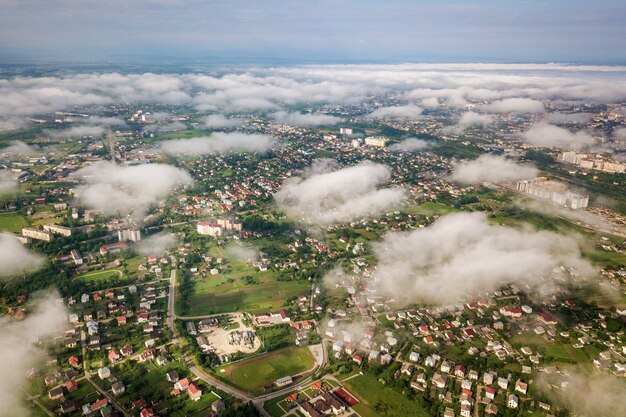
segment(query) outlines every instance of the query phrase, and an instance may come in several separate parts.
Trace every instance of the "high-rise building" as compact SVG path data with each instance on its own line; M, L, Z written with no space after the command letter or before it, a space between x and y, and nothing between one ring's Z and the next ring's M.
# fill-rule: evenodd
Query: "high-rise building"
M118 240L121 241L131 241L136 242L141 240L141 231L139 230L129 229L126 229L122 230L118 230Z

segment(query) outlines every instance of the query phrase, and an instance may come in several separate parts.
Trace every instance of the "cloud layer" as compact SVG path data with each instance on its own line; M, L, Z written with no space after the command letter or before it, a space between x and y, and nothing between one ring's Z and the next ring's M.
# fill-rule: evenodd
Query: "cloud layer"
M22 321L16 321L9 317L0 317L0 366L2 370L2 378L0 378L0 401L2 405L0 416L26 416L30 415L28 408L22 401L25 396L24 391L26 382L25 373L34 366L40 360L45 358L45 350L34 342L48 338L62 335L62 331L67 327L67 311L58 293L52 292L45 295L39 295L34 299L29 307L29 315ZM30 311L32 306L34 311Z
M526 131L521 134L522 140L532 145L543 147L578 150L587 146L593 145L595 142L591 135L584 131L572 132L567 129L545 123L538 123Z
M312 126L333 125L342 121L341 118L329 115L323 114L304 113L294 112L281 111L277 112L271 113L268 116L272 119L285 124L301 126Z
M11 141L8 146L0 149L0 154L7 154L13 156L24 156L34 154L37 150L36 148L25 143L21 141Z
M540 101L527 98L508 98L493 102L490 104L482 107L483 111L494 113L541 113L545 111L545 107Z
M4 171L0 171L0 197L4 194L12 193L17 190L17 181L14 175L10 172Z
M398 65L322 65L237 69L225 75L205 74L123 74L115 73L69 74L37 78L21 76L0 80L0 127L13 128L23 126L25 118L39 114L72 109L78 106L100 106L118 103L158 102L175 105L191 105L198 110L222 113L251 112L280 112L292 106L313 103L349 104L362 102L369 97L393 93L400 99L419 100L428 108L439 104L458 107L473 103L484 113L506 113L510 112L535 113L545 111L541 100L556 99L608 103L619 102L626 99L625 67L560 65L474 64L402 64ZM394 107L384 107L376 110L369 116L416 120L421 114L420 108L413 104ZM226 122L216 117L210 123L218 125Z
M242 118L229 118L224 115L220 114L213 114L207 116L204 120L205 127L221 129L237 127L242 125L246 123L246 119Z
M560 266L572 267L583 276L594 273L591 265L581 257L577 241L572 238L554 233L527 229L522 230L490 224L484 214L479 212L452 214L442 217L429 227L411 232L386 234L382 242L374 244L374 251L379 262L374 276L375 284L385 293L403 302L424 302L438 304L453 304L494 290L506 283L514 283L523 289L549 294L555 287L556 281L565 275Z
M410 105L399 106L381 107L375 110L365 117L371 118L392 119L411 120L418 119L421 115L424 110L420 107L414 105L408 104Z
M32 252L23 245L16 237L9 233L0 233L0 279L6 279L20 274L26 272L31 272L37 270L43 265L44 261L43 257Z
M264 152L272 147L274 140L271 136L263 134L248 134L236 132L227 133L217 132L209 136L184 139L172 140L162 143L161 148L164 152L173 155L186 155L195 156L213 153L240 152Z
M168 250L174 247L178 244L178 240L175 234L171 233L162 232L150 236L138 242L135 248L140 255L147 256L161 256Z
M491 182L514 181L525 179L535 178L539 172L534 166L528 165L521 165L503 156L483 155L474 160L460 163L455 167L451 176L451 180L466 184L479 184L485 182Z
M404 197L404 192L396 188L380 188L390 179L390 170L384 165L366 162L347 168L331 171L328 165L323 166L319 165L313 167L313 173L307 178L293 178L286 181L274 197L279 207L292 217L305 222L317 224L326 224L340 222L347 222L360 218L374 215L399 205Z
M567 376L540 374L536 383L540 391L550 397L557 397L571 411L578 415L612 417L621 417L626 415L626 385L622 378L609 375L594 374L590 375L577 368L567 370ZM555 386L563 387L562 389L552 388Z
M106 214L129 214L134 213L138 216L143 215L150 205L166 197L177 187L183 185L190 185L192 181L191 176L185 171L170 165L158 164L149 164L134 166L123 166L110 162L101 161L72 173L72 178L81 178L87 183L76 188L76 194L80 202L87 207L100 210Z
M423 149L429 146L428 142L420 139L414 138L408 138L400 142L392 145L388 148L393 151L405 151L409 152Z

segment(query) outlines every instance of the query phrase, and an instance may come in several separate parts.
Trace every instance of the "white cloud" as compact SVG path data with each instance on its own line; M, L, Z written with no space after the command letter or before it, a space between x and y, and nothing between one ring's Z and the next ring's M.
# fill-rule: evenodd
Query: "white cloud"
M626 415L626 386L622 378L606 374L590 374L579 367L564 370L565 375L550 374L539 374L536 383L539 390L545 395L551 398L555 398L564 403L565 407L576 415L612 417L621 417Z
M3 169L0 173L0 197L4 194L12 193L17 190L17 179L14 174Z
M369 114L364 117L371 118L381 118L396 119L411 120L420 118L423 111L421 107L414 105L408 104L410 105L399 106L381 107L375 110Z
M527 98L509 98L497 101L496 101L482 107L481 110L494 113L541 113L545 111L545 108L542 102Z
M170 165L158 164L149 164L133 166L123 166L110 162L101 161L72 173L72 177L85 179L86 185L78 186L75 192L80 202L87 207L100 210L107 214L129 214L133 213L137 216L143 215L149 206L168 196L178 186L191 184L192 180L189 174L183 170Z
M309 126L332 125L336 124L342 121L342 119L334 116L322 114L304 113L294 112L278 111L268 115L268 117L282 123L300 126Z
M213 114L207 116L204 121L205 126L211 128L216 128L220 129L227 128L231 128L240 126L246 123L246 119L242 118L228 118L221 114Z
M0 318L0 367L2 371L2 378L0 378L0 401L2 408L0 415L7 416L30 416L29 408L22 400L25 395L27 381L25 377L26 372L47 356L44 349L37 341L62 335L67 326L67 310L63 304L58 293L53 292L46 295L39 295L35 297L28 307L29 313L25 320L18 321L6 316Z
M37 150L36 148L25 143L21 141L12 141L9 146L0 149L0 155L6 155L21 156L34 154Z
M591 121L593 115L590 113L556 113L550 113L545 115L544 122L548 123L561 124L559 123L568 124L585 124Z
M182 131L188 128L186 124L180 121L173 121L171 122L163 123L144 126L143 130L146 132L155 133L164 133Z
M7 131L17 130L26 127L28 123L24 120L16 117L12 117L6 118L0 117L0 132Z
M44 259L43 257L32 252L23 245L16 237L9 233L0 233L0 279L12 277L27 272L31 272L38 269L43 265Z
M349 221L378 214L399 205L404 197L404 192L397 188L380 188L390 179L390 170L384 165L367 162L330 172L328 164L314 166L311 175L307 178L293 178L286 181L274 197L279 207L292 217L305 222L317 224L325 224Z
M421 103L422 107L431 108L433 108L440 107L441 103L440 103L438 98L434 97L430 97L432 98L426 98L422 99L420 103Z
M246 68L223 75L181 74L120 74L116 73L76 74L41 77L18 77L0 80L0 113L5 120L85 106L101 106L116 103L154 102L191 105L202 111L229 112L246 111L257 112L278 111L286 106L311 103L327 103L348 104L361 102L368 97L393 93L399 97L420 100L425 107L436 106L439 101L452 106L462 106L471 101L490 101L498 111L536 112L544 110L538 101L549 99L580 100L604 103L622 102L626 97L626 85L623 81L624 67L541 65L487 65L483 64L443 65L402 64L398 65L323 65L264 68ZM415 110L399 114L386 114L390 117L413 118L420 116Z
M584 131L572 132L570 130L541 122L536 124L526 131L521 134L522 140L532 145L551 148L569 149L573 149L577 150L587 146L593 145L595 142L591 135Z
M469 127L476 127L474 126L482 127L486 127L494 122L493 116L488 115L484 114L480 114L470 111L463 114L459 120L458 125L461 129L465 129Z
M400 142L392 145L388 148L393 151L405 151L409 152L423 149L428 147L430 145L427 141L415 138L408 138Z
M161 256L168 250L174 247L178 244L178 240L175 234L171 233L162 232L150 236L138 242L135 248L140 255L147 256Z
M240 152L264 152L272 147L274 140L271 136L263 134L248 134L235 132L229 133L216 132L209 136L166 141L161 144L161 149L168 154L177 155L190 155L195 156L213 153Z
M515 181L534 178L538 175L538 171L533 165L522 165L518 164L514 161L503 156L483 155L474 160L460 163L455 167L451 176L451 180L466 184L479 184L485 182L504 182Z
M235 244L227 247L226 251L228 255L233 257L238 260L245 262L259 260L259 251L256 247L250 246L246 246L239 244Z
M410 232L387 234L381 242L374 244L374 251L378 260L374 281L377 287L384 293L406 303L422 302L449 305L490 292L507 283L514 283L530 293L551 294L558 284L559 280L567 277L561 266L574 268L581 277L594 273L592 266L582 258L577 241L570 237L546 231L535 231L528 228L518 229L490 224L482 212L452 214L442 217L426 228Z
M73 126L67 129L62 130L58 131L46 131L47 135L54 138L61 138L65 137L72 138L78 138L86 136L90 136L97 137L104 135L107 131L107 127L103 126L95 125L80 125L76 126Z

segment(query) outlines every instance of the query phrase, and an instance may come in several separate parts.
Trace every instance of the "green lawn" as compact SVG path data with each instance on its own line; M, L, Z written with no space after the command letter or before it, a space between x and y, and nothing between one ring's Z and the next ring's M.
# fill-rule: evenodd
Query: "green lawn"
M120 268L112 268L114 269L109 269L101 271L91 272L86 273L76 278L78 278L85 282L96 282L109 279L119 278L123 278L123 273Z
M412 215L418 214L428 216L435 214L447 214L451 212L460 211L452 207L442 203L432 202L425 202L425 203L418 205L407 207L401 211Z
M295 391L272 399L264 403L263 408L269 413L271 417L280 417L286 413L283 410L289 411L290 409L288 405L284 400L287 397L293 394Z
M398 417L429 417L428 412L420 407L418 403L410 400L398 392L378 382L374 376L366 374L355 377L343 383L348 391L359 399L360 403L354 406L354 410L362 417L377 417L383 415Z
M229 271L215 276L210 275L194 278L195 282L194 292L189 298L189 309L186 315L200 315L238 311L259 312L280 309L286 298L307 294L310 286L309 282L304 280L292 281L276 281L275 273L270 271L260 272L255 268L249 267L244 262L232 262L229 266ZM251 276L258 280L258 284L246 285L242 279L246 276Z
M0 231L7 231L16 233L20 233L22 228L29 226L27 219L23 216L15 214L2 214L0 217Z
M226 367L224 375L231 380L232 383L248 391L261 391L265 385L271 384L277 379L286 376L293 375L307 371L313 368L314 364L314 359L307 348L302 347L298 348L287 348L254 358Z
M552 358L556 361L560 361L570 363L572 359L563 345L559 344L550 344L546 346L546 358Z
M126 278L136 278L138 274L138 266L146 260L142 257L135 257L124 260L127 266L128 275L124 274L122 266L99 271L91 271L75 277L85 282L98 282L104 280L115 278L123 279Z

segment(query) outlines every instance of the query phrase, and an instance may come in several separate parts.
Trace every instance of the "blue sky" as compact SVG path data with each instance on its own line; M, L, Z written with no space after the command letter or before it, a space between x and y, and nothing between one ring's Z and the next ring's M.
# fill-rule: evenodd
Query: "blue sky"
M614 0L596 1L563 0L543 1L499 0L495 1L345 0L0 0L0 57L38 59L95 60L122 59L139 61L150 58L191 59L222 58L256 60L274 58L297 62L474 61L535 62L626 63L626 2Z

